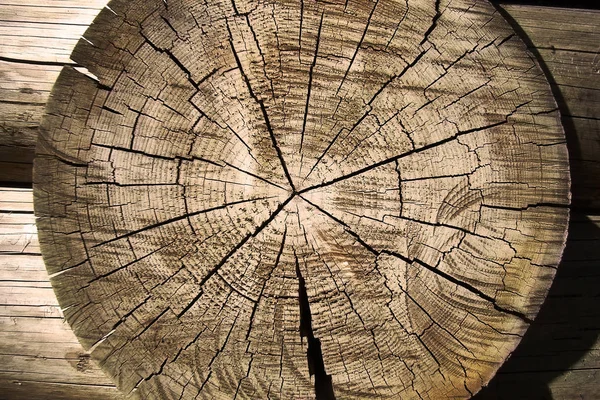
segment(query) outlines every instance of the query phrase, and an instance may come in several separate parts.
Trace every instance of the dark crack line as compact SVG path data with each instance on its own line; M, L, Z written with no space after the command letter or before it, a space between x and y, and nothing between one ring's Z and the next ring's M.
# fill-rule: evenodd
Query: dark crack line
M53 158L62 163L74 167L86 167L89 165L83 161L69 155L59 150L49 143L47 138L42 132L38 136L37 145L38 147L36 152L38 155L38 157L48 157ZM41 153L45 152L45 154Z
M214 275L215 275L226 262L253 237L255 237L267 227L279 214L293 198L293 195L279 205L279 206L255 231L246 235L237 245L232 248L212 270L208 272L204 278L199 283L200 288ZM196 296L178 315L179 318L184 314L200 299L203 294L203 290L201 290Z
M403 23L407 16L410 8L409 5L409 0L405 0L406 9L401 19L397 25L392 35L388 41L384 49L386 51L394 39L399 29L401 24Z
M300 0L300 23L298 39L298 60L300 64L302 63L301 59L302 51L302 39L304 16L304 1Z
M351 59L348 67L346 70L338 88L336 92L336 96L338 96L342 86L343 86L352 67L358 53L361 47L368 30L370 26L371 20L376 9L378 4L378 0L374 4L372 9L369 15L364 29L361 37L358 43L354 53Z
M218 271L213 274L222 280L220 281L222 281L226 286L230 288L230 290L238 295L243 298L254 304L257 304L257 300L255 300L238 289L223 276L221 275L219 271Z
M287 234L287 225L284 231L282 241L279 251L275 260L273 268L269 271L269 275L265 280L262 286L261 291L255 303L250 317L249 326L245 338L248 342L253 325L254 317L258 307L260 301L264 294L265 289L267 284L271 278L274 272L279 265L280 259L283 252L286 240Z
M259 42L258 37L250 21L248 13L245 13L244 16L246 21L246 25L247 25L252 35L257 49L261 57L263 65L263 73L266 80L269 81L269 85L271 90L271 95L274 101L275 99L275 92L272 79L268 75L266 67L267 63Z
M176 242L172 241L158 248L139 258L131 262L125 264L109 272L96 276L88 282L89 283L78 290L80 290L101 279L105 278L114 274L122 270L126 269L130 266L151 256L169 246Z
M312 318L305 280L301 273L298 258L294 250L295 263L296 265L296 273L299 283L300 328L300 334L302 338L307 338L308 344L307 354L308 366L310 375L315 377L315 394L317 400L335 400L331 376L326 373L320 340L314 336L312 325Z
M242 144L244 146L247 148L249 156L257 163L259 163L255 156L252 153L252 149L235 130L230 127L226 122L224 127L215 120L208 116L209 115L197 105L194 101L190 100L189 103L200 113L201 117L203 117L213 124L217 126L221 129L230 131ZM199 92L198 90L192 97L196 96Z
M399 285L400 288L413 303L422 310L432 323L445 332L451 337L472 356L475 357L475 354L452 333L447 329L440 325L426 309L418 302L416 300L408 291L408 290ZM439 298L436 293L432 292L431 289L424 285L430 293L434 295Z
M185 74L188 81L196 90L199 90L199 84L192 79L192 75L189 69L172 53L171 49L162 49L149 39L143 32L143 30L140 30L140 35L144 38L145 42L157 52L161 54L164 54L169 57L174 64Z
M401 217L403 213L404 204L403 193L403 184L402 186L403 181L402 174L400 169L400 165L398 161L399 160L395 160L395 171L397 172L398 180L399 202L399 212L398 216ZM385 219L385 216L382 218Z
M214 69L210 72L198 82L195 82L192 78L192 74L169 49L161 49L157 46L142 33L142 35L147 43L156 51L160 53L165 54L187 75L187 79L196 90L196 93L200 92L200 85L214 75L218 71ZM250 156L257 162L256 158L253 156L251 148L248 145L228 124L227 127L241 142L248 150ZM210 122L214 123L223 129L223 127L214 121L201 109L191 100L187 102L192 105L202 116L207 118ZM250 85L242 69L233 46L231 38L231 31L229 31L230 35L230 42L235 57L238 62L238 66L248 85ZM254 95L252 91L250 95Z
M8 57L0 56L0 61L10 63L14 63L31 65L48 66L54 66L63 67L67 66L76 67L81 67L77 64L72 62L61 62L45 61L33 60L19 59Z
M203 162L219 167L224 167L216 162L206 159L197 157L190 157L174 156L172 157L149 153L140 150L136 150L131 148L93 143L92 146L112 150L120 151L132 154L142 155L147 157L152 158L169 161L176 161L180 160L191 161L199 161Z
M362 240L358 234L349 229L348 225L328 212L309 202L309 203L313 205L320 211L327 216L343 226L345 231L361 244L364 248L374 255L376 259L383 253L388 253L385 251L378 251L363 240ZM421 304L416 301L405 289L399 286L412 302L416 304L427 316L431 321L434 324L444 331L458 343L463 348L472 355L474 355L469 348L462 343L458 338L445 328L439 324ZM385 279L385 277L378 271L381 276ZM377 266L375 268L377 271Z
M374 328L368 328L366 325L364 320L355 306L350 295L348 293L346 288L347 284L343 277L339 277L343 288L340 288L329 265L328 264L312 243L311 245L305 235L306 245L312 249L314 253L327 269L332 280L338 292L342 293L348 301L351 309L358 319L363 327L364 330L369 332L374 345L377 350L377 354L381 367L384 368L381 356L381 352L374 333ZM338 246L343 249L348 255L356 260L356 257L350 252L334 237L332 238ZM318 240L311 234L314 243ZM383 378L387 386L389 385L384 376ZM374 384L372 388L377 388ZM367 370L366 365L364 370Z
M442 13L440 10L440 0L436 0L435 4L435 8L436 14L433 16L431 25L425 33L423 39L420 43L421 46L427 42L431 33L432 33L437 26L438 19L441 17Z
M157 228L163 226L186 219L198 215L203 214L222 209L235 205L250 202L252 202L274 198L274 196L259 198L242 200L225 204L207 209L197 211L176 217L166 220L150 225L144 227L127 233L109 240L94 245L90 248L95 248L101 246L120 240L145 231Z
M227 162L223 162L230 167L250 176L251 176L277 188L287 191L287 189L279 185L257 175L239 168Z
M299 152L301 153L302 151L305 133L307 121L309 107L312 87L313 79L313 71L316 65L318 55L320 40L321 32L323 23L324 15L324 11L321 15L321 17L316 40L315 51L313 60L309 70L309 78L305 108L303 121L303 125L301 133L301 138Z
M381 161L350 173L339 177L327 182L320 184L301 190L298 194L302 194L314 189L322 188L336 183L343 180L359 175L387 164L409 156L415 154L419 153L450 142L461 136L475 132L481 131L503 125L507 123L509 115L505 120L485 126L471 129L459 132L452 136L442 140L401 154Z
M400 259L410 264L414 264L415 263L421 266L439 276L465 289L483 299L491 303L496 310L516 317L528 324L534 322L524 314L514 310L504 308L498 305L495 299L471 285L456 278L416 258L411 260L411 259L395 252L387 250L383 250L380 252Z
M356 239L358 243L378 257L382 254L390 255L412 265L417 264L425 268L431 272L465 289L483 299L491 303L496 310L514 316L531 325L533 321L524 314L515 310L504 308L498 305L495 299L473 286L454 277L416 258L412 259L395 252L388 250L377 250L366 242L356 233L352 231L346 223L312 202L301 196L302 199L333 220L344 227L345 231Z
M546 207L552 208L569 209L572 207L568 204L552 203L546 203L542 202L542 203L529 204L524 207L517 207L501 206L495 205L481 204L481 207L484 207L492 209L496 209L512 211L525 211L531 208Z
M350 132L346 136L350 135L371 112L372 110L371 105L386 88L393 82L398 79L401 79L412 67L416 65L429 50L424 50L410 63L405 66L399 74L391 76L379 89L373 96L366 105L369 107L368 109L350 129L346 128L341 128L323 152L317 159L307 175L304 179L305 180L313 173L317 166L335 143L344 129L348 130Z
M294 193L296 192L296 190L282 153L281 149L278 144L267 113L266 108L262 99L259 99L252 88L249 78L245 72L234 45L232 37L233 37L229 24L226 25L229 33L229 41L232 52L239 70L245 82L250 95L259 106L268 132L273 146L276 152L285 175Z
M233 321L222 346L216 352L207 366L209 372L206 378L200 387L199 391L201 394L203 389L210 379L212 375L212 366L218 357L225 349L228 343L232 333L236 325L239 315L239 311L238 313Z

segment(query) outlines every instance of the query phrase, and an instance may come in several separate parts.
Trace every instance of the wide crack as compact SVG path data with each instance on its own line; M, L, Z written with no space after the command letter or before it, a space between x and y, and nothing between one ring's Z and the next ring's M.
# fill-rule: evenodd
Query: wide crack
M315 394L317 400L335 400L331 376L326 373L320 340L314 336L312 325L312 318L305 280L301 274L300 267L297 255L295 253L296 274L298 279L299 285L300 327L299 326L301 338L307 338L308 344L307 356L309 372L311 376L315 376Z

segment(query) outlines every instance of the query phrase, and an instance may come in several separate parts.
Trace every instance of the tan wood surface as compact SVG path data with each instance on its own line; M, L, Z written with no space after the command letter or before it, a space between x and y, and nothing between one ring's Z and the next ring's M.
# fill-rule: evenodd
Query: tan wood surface
M510 399L515 390L547 384L556 399L569 399L578 396L592 399L597 391L595 375L598 367L598 360L593 350L597 336L593 321L594 310L585 308L594 296L593 290L587 286L594 283L593 267L598 261L593 258L597 237L591 234L578 240L570 257L567 246L567 260L562 268L568 275L561 280L558 275L560 291L550 298L546 308L555 312L542 313L539 319L543 332L553 332L553 337L537 332L537 340L543 341L545 348L558 348L558 353L537 350L535 354L527 353L516 361L514 357L507 365L508 369L493 381L495 391ZM506 6L507 11L519 22L527 20L525 31L543 33L531 36L535 46L548 64L560 90L568 95L563 100L575 113L571 134L576 137L583 154L574 158L571 152L571 166L575 171L575 190L579 179L583 181L574 194L575 205L592 207L599 196L593 194L599 189L593 168L598 165L597 146L599 133L598 116L589 117L577 110L582 103L576 100L586 97L578 89L597 89L598 59L592 45L599 43L595 38L599 23L593 22L599 13L582 10L561 10L532 7ZM34 111L37 102L44 103L60 67L51 63L66 61L45 56L43 51L26 51L19 54L31 54L43 61L40 65L0 61L2 102L16 101L23 112L17 111L12 114L21 116L20 121L4 120L3 125L2 144L10 144L8 148L0 148L1 160L10 161L2 166L3 176L0 180L13 180L29 182L31 155L10 147L24 143L32 148L41 111ZM24 397L27 391L35 398L43 398L43 388L52 388L54 384L39 382L24 382L17 393ZM598 223L592 216L572 223L571 231L587 230L593 232ZM53 33L58 27L45 24L46 30L39 30L47 37L61 36ZM569 30L576 32L574 39L560 42L561 38ZM14 73L27 76L13 80L9 75ZM62 387L62 396L69 392L68 384ZM74 2L64 1L55 5L70 6ZM583 50L577 46L581 43L593 48ZM32 119L31 115L36 116L29 127L22 125ZM576 315L589 322L578 324ZM3 34L16 32L10 26ZM78 34L72 34L70 43L74 43ZM583 331L573 333L574 321L577 328ZM552 25L545 22L553 19L559 22ZM571 355L559 353L565 347ZM590 35L591 39L581 40L582 35ZM76 6L85 8L93 1ZM102 8L102 2L96 2L95 8ZM14 371L7 374L8 379L15 375ZM7 378L6 387L15 387L19 384L9 385ZM32 32L40 27L28 26ZM18 180L14 171L21 171ZM0 39L0 49L6 41ZM565 363L564 358L574 361Z
M600 161L600 10L573 10L511 5L507 5L503 7L529 40L529 44L543 62L554 90L563 118L563 122L569 141L570 161L573 184L573 203L579 207L596 209L600 208Z
M544 392L556 400L579 398L596 399L600 361L598 331L596 324L598 314L595 301L598 284L597 266L600 261L597 250L600 246L600 218L576 213L570 227L571 236L550 297L516 353L493 380L490 388L478 395L476 399L513 399L516 392L524 393L524 398L540 398ZM118 393L85 352L62 317L59 305L51 291L51 286L40 254L20 254L0 252L0 317L3 322L0 331L0 354L5 357L6 365L0 373L0 398L41 400L54 399L119 399ZM30 241L35 233L31 190L3 188L0 198L0 229L3 233L24 235ZM7 211L3 198L18 199L29 206L21 207L21 212ZM0 233L0 245L5 246L4 236ZM12 355L18 356L13 363ZM23 287L36 289L27 291ZM539 342L536 347L531 342Z
M70 328L63 319L63 315L54 293L39 250L33 210L33 197L31 189L0 188L0 399L82 399L119 399L120 395L112 382L94 363L83 349Z
M9 21L16 19L5 11L6 17L0 20L0 99L0 181L30 184L33 155L38 126L51 89L60 71L62 65L72 63L69 56L78 39L95 16L89 13L90 9L97 12L105 5L106 0L84 1L72 0L59 2L51 1L53 7L69 8L70 22L57 24L50 20L37 23L23 20L17 28ZM600 12L593 10L575 10L528 6L506 5L504 9L521 26L548 67L557 89L562 96L559 100L563 115L567 116L569 128L578 139L580 151L570 150L571 168L577 172L574 176L574 199L589 207L599 207L600 195L599 186L595 184L595 178L600 172L600 166L597 161L600 111L598 100L600 61L597 55L600 38ZM23 2L15 0L3 4L22 8L27 16L35 13L49 3L45 0ZM22 37L31 44L21 46L14 58L15 37ZM63 40L62 46L35 47L43 40L46 45L55 38ZM55 49L66 56L57 57Z
M91 72L65 68L56 83L38 139L34 193L41 249L64 315L83 345L123 392L150 399L313 398L320 400L378 398L468 398L485 385L516 346L544 300L564 248L570 194L567 149L556 103L542 71L501 15L489 4L481 1L281 2L266 3L217 1L208 5L180 2L112 0L77 43L71 59Z
M600 82L600 12L593 10L574 10L512 5L503 6L514 25L520 26L520 35L525 38L534 54L541 60L558 101L569 146L572 186L572 216L566 250L547 301L516 352L500 370L488 388L477 396L476 400L507 399L599 399L600 342L598 289L600 280L597 270L600 263L599 239L600 187L600 109L597 105Z

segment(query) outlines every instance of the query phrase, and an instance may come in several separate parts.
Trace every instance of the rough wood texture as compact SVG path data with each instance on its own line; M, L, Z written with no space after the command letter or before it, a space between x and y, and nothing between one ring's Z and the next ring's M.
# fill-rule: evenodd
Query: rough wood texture
M600 162L600 109L584 101L576 102L576 98L598 99L600 84L600 58L598 54L600 39L600 12L589 10L546 9L539 7L505 6L506 10L522 28L520 35L528 40L533 51L537 53L549 77L559 103L570 153L573 196L568 240L563 259L547 299L534 323L515 352L499 371L488 387L477 396L476 400L514 399L516 393L523 399L598 399L600 391L599 381L600 359L600 312L600 276L597 269L600 264Z
M572 10L506 5L505 10L522 30L520 34L528 38L529 45L543 63L559 105L569 145L573 198L572 202L577 208L600 209L600 55L600 10Z
M522 394L521 398L567 400L578 398L596 399L598 391L598 371L600 367L600 342L598 325L598 289L600 282L596 267L600 261L600 217L591 215L587 216L575 211L571 218L567 247L549 295L538 316L527 332L516 351L491 382L489 387L475 396L476 400L499 399L515 400L515 393ZM102 373L87 356L66 324L56 322L56 314L60 315L58 302L46 300L42 306L44 313L36 314L33 325L22 321L31 321L32 315L22 315L21 304L37 304L32 298L47 298L41 294L51 287L40 254L18 256L0 252L0 295L3 317L9 316L13 324L2 324L0 345L4 355L18 354L25 355L28 360L44 362L43 370L47 373L39 376L40 366L36 363L7 364L13 367L4 369L0 383L1 398L36 400L61 399L109 399L118 398L116 390L98 384ZM21 207L22 213L2 212L0 223L11 227L1 228L3 232L20 233L29 237L33 220L32 196L30 191L19 195L30 208ZM10 293L12 289L22 286L36 287L35 292ZM55 368L54 363L65 365L63 359L68 361L72 369ZM23 380L37 372L36 380ZM52 348L52 357L47 353Z
M63 7L60 11L71 19L56 24L52 19L40 22L24 21L14 22L5 10L0 23L0 157L0 181L30 185L34 149L37 131L49 93L63 65L72 63L69 57L75 44L95 16L86 11L92 9L97 12L106 4L106 0L85 1L81 0L51 2L54 7ZM600 207L600 184L596 178L600 173L600 163L597 162L600 112L598 90L600 58L596 57L597 45L600 41L600 12L593 10L575 10L540 7L507 5L503 7L531 39L532 49L538 52L548 67L563 116L567 116L563 121L568 137L578 138L570 148L570 162L573 173L573 202L590 207ZM25 3L19 0L13 0L5 3L21 9L21 14L32 15L42 11L48 18L56 15L44 11L47 5L45 0L30 0ZM44 39L44 47L39 47L41 35ZM54 43L55 38L60 39L60 43ZM16 51L16 43L21 43Z
M76 43L97 14L106 4L107 0L63 1L29 0L25 2L20 0L3 0L0 8L0 182L11 183L31 184L33 156L39 124L52 87L63 65L73 65L70 55Z
M53 291L39 250L33 212L33 198L31 190L0 188L0 399L13 399L51 400L60 399L117 399L121 397L115 386L91 360L90 356L81 347L77 339L63 319L62 313Z
M207 5L157 1L114 1L102 12L74 50L73 60L89 69L91 75L66 68L58 79L38 143L35 177L35 200L42 250L61 306L76 335L124 393L139 393L145 398L424 398L469 397L488 381L515 346L537 312L551 282L564 245L569 196L567 152L557 108L545 78L521 41L491 5L480 1L278 2L255 3L219 1Z

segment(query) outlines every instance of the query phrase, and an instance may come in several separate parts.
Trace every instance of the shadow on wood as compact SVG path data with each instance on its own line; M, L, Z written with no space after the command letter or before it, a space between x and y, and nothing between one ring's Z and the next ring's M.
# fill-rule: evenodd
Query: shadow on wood
M498 372L487 388L483 389L474 399L479 400L506 399L571 399L577 394L584 396L576 398L595 398L597 387L597 355L599 351L595 349L599 334L598 316L600 277L597 270L597 265L600 258L600 232L598 222L574 212L569 228L569 237L564 256L547 299L538 316L511 357ZM560 379L569 378L569 385L561 385Z
M546 301L536 319L527 332L518 348L498 372L494 379L473 399L480 400L503 399L560 399L581 398L597 398L598 365L598 353L597 345L600 328L598 323L600 300L600 275L597 270L600 259L600 247L599 210L591 194L600 190L600 175L592 168L586 168L586 163L596 164L600 162L600 155L596 154L595 160L584 154L587 142L597 140L594 129L584 129L574 122L573 114L552 73L526 33L509 14L501 10L505 17L536 56L551 85L559 106L567 139L571 166L572 194L571 219L568 230L569 234L564 255ZM570 384L561 386L561 380L567 380Z

